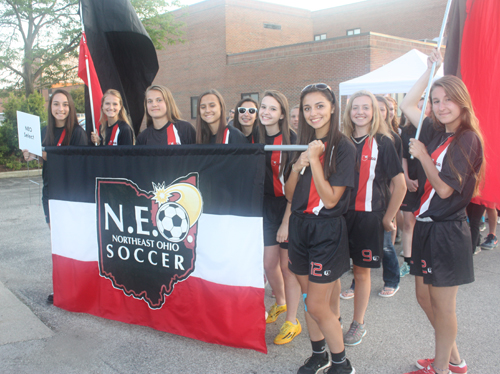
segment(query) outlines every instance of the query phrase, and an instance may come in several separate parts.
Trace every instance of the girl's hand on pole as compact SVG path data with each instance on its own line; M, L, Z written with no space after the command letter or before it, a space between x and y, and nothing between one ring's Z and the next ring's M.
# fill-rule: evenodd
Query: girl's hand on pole
M308 151L304 151L306 152L302 152L299 158L296 162L296 163L292 165L292 170L298 173L304 168L309 166L309 160L307 155L308 153Z
M428 57L427 61L427 65L428 69L431 69L434 62L436 62L436 72L442 64L443 60L441 53L436 47L430 54Z
M310 143L309 144L307 154L308 152L308 159L310 163L312 160L319 159L319 158L324 152L325 148L323 142L320 140L315 140Z
M25 161L29 161L28 162L35 159L36 158L35 155L30 153L27 149L24 149L22 150Z
M420 160L422 156L428 155L427 149L426 148L424 144L418 140L413 138L410 139L409 149L409 153L414 157Z
M99 143L100 145L100 138L95 132L91 132L91 139L93 143L98 145Z

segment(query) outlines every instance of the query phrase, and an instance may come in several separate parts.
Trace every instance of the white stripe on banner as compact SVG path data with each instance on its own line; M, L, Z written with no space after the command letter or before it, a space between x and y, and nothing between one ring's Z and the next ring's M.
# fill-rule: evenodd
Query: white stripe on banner
M198 230L195 271L191 275L215 283L233 286L247 286L259 288L263 288L263 245L262 218L222 215L202 214L198 222ZM96 214L96 207L94 203L86 203L57 200L49 200L51 216L51 227L52 253L61 256L85 262L98 261L98 252Z

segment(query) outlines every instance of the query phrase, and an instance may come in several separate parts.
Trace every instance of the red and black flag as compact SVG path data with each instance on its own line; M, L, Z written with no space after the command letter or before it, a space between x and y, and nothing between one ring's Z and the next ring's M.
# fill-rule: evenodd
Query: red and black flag
M96 72L103 92L109 89L115 89L121 92L125 106L131 118L135 132L138 133L144 114L144 91L153 82L159 67L155 48L129 0L80 0L81 11L88 48L92 57ZM90 118L90 108L87 94L86 97L86 118ZM87 126L87 131L90 135L92 126Z
M500 172L500 154L497 149L500 138L500 127L497 122L500 117L500 105L498 105L498 83L500 79L500 2L496 0L455 0L450 14L448 39L444 67L445 74L452 74L461 78L467 87L471 96L476 116L478 117L485 145L486 170L484 187L481 192L481 196L473 201L479 204L491 206L495 203L500 205Z

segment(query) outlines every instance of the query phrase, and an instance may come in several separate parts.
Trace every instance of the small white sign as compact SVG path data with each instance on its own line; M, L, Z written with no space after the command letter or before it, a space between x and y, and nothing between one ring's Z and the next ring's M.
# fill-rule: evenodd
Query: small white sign
M40 118L41 117L18 111L17 112L17 123L18 127L19 147L21 150L26 149L31 153L41 157L42 155L41 137L40 124Z

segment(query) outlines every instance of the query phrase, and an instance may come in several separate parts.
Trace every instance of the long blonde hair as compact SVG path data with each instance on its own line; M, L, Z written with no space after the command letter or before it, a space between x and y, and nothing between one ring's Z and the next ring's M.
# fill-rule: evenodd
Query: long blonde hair
M121 95L119 91L114 89L108 89L103 95L101 100L100 123L101 124L100 129L100 134L104 142L106 138L106 133L108 125L107 120L108 122L108 118L103 109L105 98L110 95L115 96L119 101L121 108L118 114L118 120L124 122L128 124L132 130L133 135L134 133L133 128L132 128L129 117L125 108L123 104L123 100ZM134 137L134 144L135 142L135 135Z
M145 94L144 103L144 107L147 127L153 126L153 119L149 114L147 108L147 93L152 90L160 91L166 104L167 113L166 111L167 120L170 122L176 122L182 120L180 111L177 106L174 98L171 92L167 87L160 85L152 85L146 89Z

